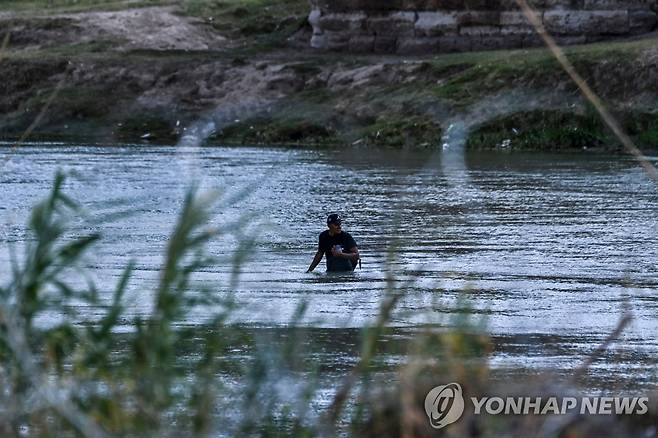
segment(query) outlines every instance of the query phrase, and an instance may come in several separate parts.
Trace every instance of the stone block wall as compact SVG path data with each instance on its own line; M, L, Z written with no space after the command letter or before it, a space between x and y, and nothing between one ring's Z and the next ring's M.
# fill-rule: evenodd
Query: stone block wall
M531 47L539 45L540 40L514 0L310 0L312 9L308 19L314 30L310 46L319 49L368 53L398 53L402 54L450 52ZM647 33L655 29L657 24L658 0L530 0L548 31L562 44L576 44Z

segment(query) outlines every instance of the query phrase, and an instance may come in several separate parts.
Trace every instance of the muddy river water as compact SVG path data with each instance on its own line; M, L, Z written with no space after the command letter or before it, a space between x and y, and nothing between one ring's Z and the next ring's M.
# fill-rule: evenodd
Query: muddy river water
M297 324L309 327L307 342L326 342L319 361L350 364L360 328L374 321L387 288L386 272L409 284L389 323L402 338L421 325L450 326L451 316L464 310L463 292L474 316L483 319L496 344L490 363L503 375L511 368L567 374L614 329L626 304L634 318L617 343L592 366L592 378L619 383L633 390L656 389L658 356L658 203L658 189L629 157L615 155L471 152L458 156L437 152L362 149L182 148L137 145L95 146L40 143L2 152L8 159L0 175L0 276L9 276L7 241L19 246L28 236L25 225L30 206L47 195L57 168L73 174L66 184L66 193L94 214L128 208L130 214L102 225L103 238L87 261L102 292L110 294L125 264L136 259L137 269L128 296L132 315L150 312L149 291L156 281L163 251L190 180L199 181L203 191L217 190L220 194L211 222L217 226L238 221L244 234L257 237L234 285L231 256L239 240L234 234L212 240L207 250L221 261L197 274L197 280L216 289L218 295L232 290L239 305L231 319L268 335L288 325L302 300L309 307ZM362 255L362 267L352 275L325 275L323 261L313 274L306 273L329 212L341 212L345 229L355 237ZM191 324L204 319L202 308L185 322Z

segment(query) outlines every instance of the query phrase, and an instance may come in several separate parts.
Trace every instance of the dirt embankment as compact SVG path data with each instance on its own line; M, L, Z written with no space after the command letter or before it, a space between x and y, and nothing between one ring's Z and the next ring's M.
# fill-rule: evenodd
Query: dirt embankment
M371 144L401 147L429 147L441 145L441 135L451 123L464 122L470 129L468 145L475 148L551 148L616 147L616 143L554 61L544 50L455 54L423 59L400 57L352 56L315 52L307 48L308 30L295 16L278 17L269 25L246 25L236 30L212 24L212 18L191 17L172 7L159 7L110 12L92 12L33 16L5 14L1 19L10 34L10 43L0 64L0 129L4 137L17 137L43 112L34 134L43 138L74 138L105 142L144 140L173 143L198 119L214 119L217 129L210 141L246 144ZM658 146L658 51L654 39L650 39L571 48L569 54L582 74L619 115L628 130L644 148ZM243 20L247 11L231 10Z

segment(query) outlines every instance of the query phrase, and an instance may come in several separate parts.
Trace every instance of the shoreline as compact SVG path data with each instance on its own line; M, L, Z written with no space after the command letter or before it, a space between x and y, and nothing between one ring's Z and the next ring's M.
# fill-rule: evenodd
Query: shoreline
M441 148L443 136L454 121L466 123L470 133L467 148L483 150L578 150L584 147L616 151L616 141L590 109L566 75L545 48L458 53L434 56L358 55L314 51L305 46L309 28L297 25L272 33L247 33L229 20L219 27L221 35L202 23L169 7L165 12L179 33L195 40L203 50L160 49L137 46L139 34L123 42L113 34L97 30L98 17L87 11L72 22L74 14L0 19L13 35L0 63L0 75L9 79L1 88L4 97L0 110L0 134L3 138L20 137L48 105L30 139L90 139L96 142L140 142L147 136L157 143L177 143L183 128L204 120L215 123L217 134L210 142L235 145L327 145L408 148ZM646 38L566 47L565 51L578 70L618 117L642 150L658 149L658 37L651 35ZM249 25L262 24L262 17L246 15ZM149 8L140 8L134 13L149 17ZM222 46L208 51L210 43L220 40Z
M29 148L47 146L59 147L134 148L148 147L159 148L174 148L195 147L182 145L178 142L138 139L116 142L100 141L92 138L76 137L65 138L53 136L46 136L42 137L31 137L17 145L18 137L0 137L0 151L9 151L21 148ZM248 144L226 142L206 141L199 148L204 149L222 148L237 149L268 149L315 150L319 151L328 150L354 151L365 150L413 153L441 153L442 147L420 147L416 146L406 147L399 147L384 145L361 144L357 145L347 145L339 143L292 143ZM634 158L621 147L615 148L595 147L543 149L512 149L500 148L468 148L464 151L468 154L516 155L534 154L587 156L588 155L604 155ZM642 149L647 155L658 153L658 147Z

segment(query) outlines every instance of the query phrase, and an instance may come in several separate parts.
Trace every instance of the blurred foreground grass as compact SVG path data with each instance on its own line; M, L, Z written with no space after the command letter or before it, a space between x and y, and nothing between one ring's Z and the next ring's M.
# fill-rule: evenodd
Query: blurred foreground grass
M308 360L310 346L300 342L305 330L297 325L304 315L305 303L301 302L285 340L262 350L247 328L227 322L236 305L230 293L222 296L193 282L193 273L219 261L204 252L204 244L244 225L239 223L227 228L209 227L211 200L190 189L169 241L156 290L140 292L152 300L151 313L131 318L126 294L134 264L127 265L110 299L100 294L84 261L86 253L102 236L81 206L63 193L64 175L57 174L49 197L33 209L29 224L32 235L20 257L12 256L11 277L0 283L0 436L171 436L335 436L435 436L424 413L423 401L429 389L441 383L460 382L467 397L502 392L490 378L488 357L493 348L483 320L477 322L467 309L448 324L453 329L422 328L397 352L403 359L394 367L382 366L382 356L390 352L387 323L406 287L388 271L388 297L382 301L379 318L362 331L355 366L338 371ZM455 436L532 436L551 427L549 436L588 436L613 429L616 436L651 436L658 424L655 407L648 416L599 418L593 416L551 425L552 417L531 416L524 419L467 415L445 432ZM250 28L246 17L258 17L258 22L276 23L262 0L221 2L184 1L186 14L238 19L241 34L275 32L268 27ZM429 131L437 138L441 128L427 120L413 119L404 123L375 121L367 136L378 138L382 131L406 144L414 131ZM305 137L307 132L324 140L334 134L297 120L292 124L268 124L254 134L274 142L279 135ZM124 7L128 2L52 2L25 2L22 6L84 9ZM514 389L522 394L560 394L565 390L547 380L515 382ZM233 259L235 278L253 243L253 236L242 235L241 247ZM504 120L484 134L502 141L513 124ZM328 374L332 384L328 395L319 405L320 382ZM544 129L539 135L561 139L571 134ZM460 79L448 82L449 95L459 94ZM202 309L205 318L190 326L188 317ZM100 309L95 318L78 311L82 308ZM62 101L79 99L77 91L62 94ZM582 122L596 131L596 122L589 116ZM15 1L0 4L20 9ZM226 22L218 20L212 25L220 29ZM506 65L501 74L516 73ZM167 2L130 2L134 5ZM461 308L469 309L466 297ZM565 119L555 117L561 126ZM539 143L535 137L526 142Z
M126 296L134 264L128 264L109 297L99 292L85 263L86 252L102 238L100 228L113 217L96 217L64 194L65 177L58 173L49 197L34 207L28 226L32 235L23 251L12 251L11 278L3 279L0 294L0 430L1 436L220 436L434 436L423 407L424 397L433 386L460 381L466 397L517 391L524 395L559 394L564 390L551 380L518 380L502 389L492 380L488 360L493 347L484 319L476 319L469 309L468 292L462 295L459 313L446 323L450 330L421 326L406 343L393 343L388 323L410 283L397 281L393 271L386 272L387 290L378 318L360 332L360 349L345 353L355 355L355 361L332 366L313 359L313 349L325 350L307 339L309 329L300 325L307 304L301 301L288 329L258 339L255 330L228 322L237 305L230 293L218 294L214 288L194 282L193 273L211 264L226 263L208 255L203 248L208 239L221 238L246 226L244 219L232 224L210 226L210 207L219 201L192 188L184 199L182 210L168 241L157 285L152 291L139 291L139 300L151 299L151 313L132 317ZM506 416L466 416L445 431L452 436L533 436L555 420L550 416L528 416L522 420ZM552 436L588 436L601 428L614 428L618 436L636 436L651 430L658 421L655 410L643 417L585 417L559 424ZM242 233L241 246L232 261L235 274L252 248L255 237ZM402 359L394 365L385 365L392 352ZM117 210L116 217L129 213Z

